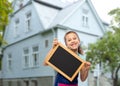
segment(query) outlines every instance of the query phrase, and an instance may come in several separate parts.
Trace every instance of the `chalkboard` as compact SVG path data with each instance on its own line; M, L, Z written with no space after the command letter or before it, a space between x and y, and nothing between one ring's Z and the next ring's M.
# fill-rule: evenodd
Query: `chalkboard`
M72 51L63 45L64 44L59 43L56 47L51 50L50 51L47 55L45 60L48 65L49 65L54 69L65 77L69 80L72 81L78 73L83 65L84 64L84 60L83 60L77 55Z

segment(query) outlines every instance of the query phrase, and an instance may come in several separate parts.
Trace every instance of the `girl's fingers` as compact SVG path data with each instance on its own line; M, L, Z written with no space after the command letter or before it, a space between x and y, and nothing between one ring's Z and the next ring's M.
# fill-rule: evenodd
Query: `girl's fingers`
M85 62L85 67L84 65L85 69L89 70L91 65L91 63L89 62Z
M53 49L56 45L57 47L58 41L58 39L55 38L53 41Z

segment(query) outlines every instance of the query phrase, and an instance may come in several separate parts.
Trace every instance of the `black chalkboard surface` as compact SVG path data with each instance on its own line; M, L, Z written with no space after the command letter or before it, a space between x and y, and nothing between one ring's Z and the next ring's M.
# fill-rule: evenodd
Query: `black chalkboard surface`
M78 73L83 65L84 64L84 60L83 60L77 55L63 45L64 44L59 43L56 47L51 50L50 51L47 55L45 60L47 64L51 66L53 68L58 72L68 79L68 80L72 81Z

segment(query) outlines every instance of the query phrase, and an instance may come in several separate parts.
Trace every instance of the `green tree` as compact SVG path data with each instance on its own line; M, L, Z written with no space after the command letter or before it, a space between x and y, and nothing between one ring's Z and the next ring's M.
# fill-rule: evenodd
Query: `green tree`
M113 20L111 22L111 27L114 27L112 28L117 27L117 28L115 29L120 28L120 8L116 8L116 9L111 10L108 14L112 16L113 18Z
M12 11L12 8L11 3L7 0L0 0L0 47L1 45L4 41L3 42L3 37L6 25L8 24L9 16L9 15Z
M111 74L111 77L113 81L113 86L120 86L118 83L118 73L120 70L120 43L119 45L120 41L120 25L119 27L120 23L120 9L116 8L118 9L115 9L109 12L110 15L113 16L114 23L113 20L111 24L112 31L110 31L106 32L104 36L100 39L95 42L97 43L90 44L88 50L86 54L87 54L87 60L88 60L92 63L93 69L95 65L99 63L101 63L101 64L104 69L104 71L108 72L108 70Z

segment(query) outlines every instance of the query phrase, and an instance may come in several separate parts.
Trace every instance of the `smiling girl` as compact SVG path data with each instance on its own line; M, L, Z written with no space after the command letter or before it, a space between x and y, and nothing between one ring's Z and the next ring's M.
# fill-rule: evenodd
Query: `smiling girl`
M68 48L73 51L73 52L79 56L83 59L85 60L84 56L83 51L80 46L80 39L77 33L73 31L70 31L66 33L64 37L64 40L67 47ZM78 86L78 73L77 75L72 82L67 79L59 73L58 72L55 79L55 83L54 86ZM81 67L80 73L80 77L81 81L85 81L88 76L89 68L90 70L90 64L91 66L90 62L87 62L87 60L82 68ZM58 40L56 39L54 39L53 42L53 48L57 45L59 44Z

